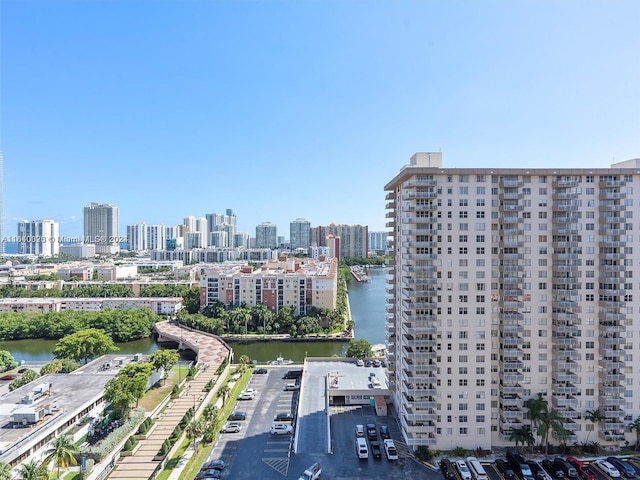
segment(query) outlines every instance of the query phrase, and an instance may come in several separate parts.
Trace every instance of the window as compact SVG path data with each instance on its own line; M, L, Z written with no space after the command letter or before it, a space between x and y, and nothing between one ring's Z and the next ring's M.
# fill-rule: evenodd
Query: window
M468 199L460 199L459 202L459 206L464 207L468 206Z
M459 386L467 386L468 384L468 383L467 379L459 379Z
M476 214L476 218L485 218L485 212L483 211L477 211Z

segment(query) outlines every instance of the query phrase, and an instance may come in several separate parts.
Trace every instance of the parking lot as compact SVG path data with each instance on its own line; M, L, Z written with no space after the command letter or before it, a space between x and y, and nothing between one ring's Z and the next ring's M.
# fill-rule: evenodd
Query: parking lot
M289 379L282 379L287 367L268 368L268 374L254 374L246 387L258 390L255 399L236 402L236 410L248 413L246 420L240 421L242 428L239 433L222 433L208 456L208 460L221 459L227 464L222 477L242 480L297 478L308 467L318 461L322 467L322 478L352 480L402 478L442 478L437 474L409 457L407 448L401 442L398 428L394 417L375 417L372 407L366 406L353 406L333 407L331 419L333 454L326 453L326 446L320 443L315 451L306 448L305 453L293 454L293 437L289 435L273 436L269 433L277 413L296 413L299 390L286 391L285 386L293 381ZM387 424L399 453L399 461L389 462L383 452L382 458L358 459L355 448L355 424ZM307 446L314 443L304 440Z
M505 480L504 476L498 471L493 462L483 461L480 459L483 467L491 480ZM587 464L586 471L597 475L598 480L614 480L603 471L593 462L588 460L584 462ZM632 465L636 471L638 476L640 477L640 461L636 458L625 460L625 461ZM461 480L460 474L456 471L456 479ZM553 480L561 480L556 477L549 475ZM619 480L625 477L620 477L615 480ZM555 456L550 456L551 458L555 458ZM529 458L525 454L525 457ZM562 457L566 459L566 456ZM502 458L504 458L503 454Z

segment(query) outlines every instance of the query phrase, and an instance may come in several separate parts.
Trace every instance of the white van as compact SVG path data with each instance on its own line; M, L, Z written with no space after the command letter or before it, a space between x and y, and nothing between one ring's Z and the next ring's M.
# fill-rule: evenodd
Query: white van
M356 451L359 459L367 459L368 457L368 448L366 440L363 438L357 438L356 441Z
M470 470L472 475L475 480L488 480L488 476L486 472L477 458L473 457L467 457L466 462Z

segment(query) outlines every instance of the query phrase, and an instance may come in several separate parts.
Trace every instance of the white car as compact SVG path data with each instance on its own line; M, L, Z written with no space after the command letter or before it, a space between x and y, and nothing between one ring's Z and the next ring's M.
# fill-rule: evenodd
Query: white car
M253 393L243 392L238 396L238 400L253 400L255 396L255 394Z
M291 425L280 423L274 423L272 426L270 431L271 435L285 435L292 434L293 432L293 428Z
M292 383L286 384L284 390L287 391L294 391L299 390L300 386L296 384Z
M364 437L364 426L360 424L358 424L355 429L356 435L356 437Z
M466 464L463 460L458 460L454 463L459 473L462 480L471 480L472 478L471 472Z
M221 432L222 433L236 433L240 432L241 428L242 427L240 423L236 422L228 422L222 427Z
M246 389L242 390L241 394L250 394L255 396L257 394L257 390L252 388L244 388Z
M599 468L611 477L614 478L619 478L621 475L619 471L610 463L604 460L597 460L595 463L597 464Z

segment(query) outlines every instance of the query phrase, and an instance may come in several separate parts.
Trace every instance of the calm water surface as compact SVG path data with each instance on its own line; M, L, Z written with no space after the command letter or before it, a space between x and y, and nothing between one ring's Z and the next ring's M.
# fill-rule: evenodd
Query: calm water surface
M383 268L374 268L367 270L372 281L365 283L350 282L349 297L351 312L355 325L356 338L364 338L373 344L385 342L385 274ZM278 356L300 362L307 356L343 356L346 352L347 342L269 342L239 343L231 343L236 360L243 355L247 355L252 359L262 362L273 360ZM57 340L18 340L0 342L0 350L8 350L18 362L49 362L53 357L52 352ZM120 348L119 353L128 354L142 353L147 355L160 348L152 338L131 342L115 344Z

